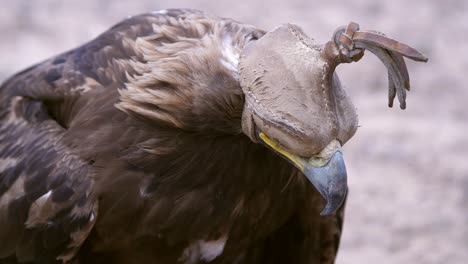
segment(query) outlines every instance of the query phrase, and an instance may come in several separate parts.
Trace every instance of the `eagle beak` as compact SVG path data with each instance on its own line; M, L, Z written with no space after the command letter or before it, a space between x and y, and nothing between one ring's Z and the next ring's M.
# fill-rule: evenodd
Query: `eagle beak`
M282 148L275 142L263 133L259 133L259 137L261 141L293 163L298 169L302 171L307 178L315 187L327 202L327 204L320 214L323 215L328 215L333 213L340 208L347 194L347 173L341 149L341 144L336 140L334 140L327 145L318 155L308 158L302 157L291 153Z
M342 152L337 150L323 167L318 167L308 164L304 167L304 174L326 200L328 205L322 210L321 215L328 215L334 213L342 205L347 193L347 174Z

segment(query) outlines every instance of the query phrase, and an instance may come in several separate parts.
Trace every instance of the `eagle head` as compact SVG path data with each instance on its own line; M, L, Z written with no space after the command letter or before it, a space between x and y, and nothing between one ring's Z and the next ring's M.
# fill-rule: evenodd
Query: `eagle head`
M356 132L358 124L355 108L340 83L335 71L337 64L360 60L366 49L377 55L387 67L389 74L389 106L397 93L401 108L405 107L405 90L409 90L408 74L402 55L415 60L427 60L424 56L412 48L374 31L360 31L355 22L336 31L332 40L324 45L317 44L296 25L288 24L280 26L268 33L226 19L215 25L207 25L204 20L195 26L193 21L181 28L179 20L170 20L152 36L138 39L134 45L137 56L142 57L144 62L130 65L136 72L133 76L129 75L126 87L120 91L120 101L116 106L123 111L187 131L198 133L205 131L234 134L244 133L255 143L263 144L289 161L302 172L328 202L321 214L331 214L340 207L347 193L347 175L341 148ZM191 30L183 29L190 26Z
M402 109L405 107L405 90L409 90L409 79L402 55L418 60L427 60L415 50L375 32L361 31L356 23L351 23L346 27L340 28L334 33L333 40L323 45L317 44L304 33L299 26L289 24L283 25L268 33L258 40L247 45L241 54L239 67L240 81L246 100L243 113L242 124L243 131L255 142L261 142L287 159L303 173L327 201L327 206L322 210L323 215L335 212L344 201L347 191L347 175L341 148L356 132L358 125L358 119L353 104L343 89L335 72L336 66L340 63L358 61L363 55L364 50L368 49L379 57L389 70L390 95L394 97L397 90ZM390 106L393 100L390 96Z

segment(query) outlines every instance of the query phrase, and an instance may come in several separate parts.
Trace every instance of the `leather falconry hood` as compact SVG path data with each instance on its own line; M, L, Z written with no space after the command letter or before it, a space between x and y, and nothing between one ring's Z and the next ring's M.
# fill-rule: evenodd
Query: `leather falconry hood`
M358 124L355 108L347 94L343 89L335 72L336 65L360 60L364 54L364 50L368 50L377 56L385 65L388 71L389 89L389 106L392 107L394 99L397 95L402 110L406 107L406 91L410 91L409 76L403 57L426 62L427 58L415 49L375 31L361 31L358 24L351 22L348 26L337 29L331 40L324 45L317 44L303 32L299 26L291 24L282 25L246 46L242 52L239 65L240 83L245 95L245 103L242 122L243 132L250 137L252 141L264 143L287 158L303 172L327 200L330 206L330 201L327 197L330 185L342 187L334 207L339 206L343 200L346 193L346 171L339 181L331 182L311 179L306 172L308 167L320 168L328 164L337 151L341 152L340 147L355 134ZM330 213L338 208L325 208L322 214ZM328 175L332 178L337 175ZM323 184L327 186L317 186Z

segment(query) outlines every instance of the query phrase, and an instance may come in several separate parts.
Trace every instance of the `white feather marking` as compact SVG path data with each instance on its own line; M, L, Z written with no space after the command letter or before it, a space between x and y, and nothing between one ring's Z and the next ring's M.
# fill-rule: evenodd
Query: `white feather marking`
M65 251L65 253L61 255L56 258L58 260L63 262L61 263L69 263L71 259L73 259L83 243L86 239L91 231L94 225L96 220L96 216L98 215L98 205L96 202L93 206L89 219L89 222L78 230L70 234L71 241L69 242L68 247L69 250Z
M50 190L45 194L41 196L41 197L36 200L37 201L41 201L39 200L43 201L47 201L52 193L52 191Z
M222 57L220 60L221 64L226 68L233 73L234 78L237 79L239 78L238 69L239 60L240 56L240 52L238 48L236 48L233 44L232 39L230 36L226 36L223 40L222 50L221 48Z
M23 97L19 96L16 96L11 99L10 112L8 117L6 120L7 124L9 122L14 123L18 123L21 119L20 117L16 115L16 110L22 102L23 101Z
M0 208L4 206L9 204L12 200L22 197L25 193L24 188L24 176L20 175L16 180L12 186L0 197Z
M228 36L223 39L223 54L225 58L226 58L228 62L237 68L239 61L240 53L238 49L236 51L236 47L233 46L232 39L232 38Z
M168 12L168 10L162 9L164 10L160 10L151 12L153 14L167 14Z
M228 63L226 60L222 59L220 61L222 65L234 74L235 74L237 70L233 65ZM233 75L236 76L238 75ZM236 78L237 80L237 77Z
M184 261L185 264L194 264L199 262L200 260L208 262L212 261L220 255L221 255L224 249L227 240L227 236L224 236L219 239L207 241L203 240L199 240L193 243L188 247L184 251L179 261Z
M28 213L28 218L25 224L28 227L33 227L39 224L43 224L47 223L48 219L50 216L49 214L45 213L51 211L51 205L47 206L49 200L52 193L52 191L49 191L34 201L31 206Z
M8 169L8 168L16 166L17 162L17 159L9 158L2 158L4 159L0 159L0 172L2 172Z
M217 257L222 254L227 238L228 237L222 237L221 239L214 241L204 241L200 242L201 259L209 262L213 260Z
M85 82L81 85L76 87L71 88L71 92L74 93L83 94L88 92L92 90L93 87L97 87L101 85L95 80L91 78L85 78Z

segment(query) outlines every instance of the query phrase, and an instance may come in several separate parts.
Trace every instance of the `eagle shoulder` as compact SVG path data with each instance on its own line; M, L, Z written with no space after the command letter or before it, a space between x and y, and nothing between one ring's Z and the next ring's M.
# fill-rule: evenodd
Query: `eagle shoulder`
M123 21L88 43L23 70L10 78L0 86L0 258L14 258L22 262L33 261L51 263L58 261L66 262L73 258L98 219L98 207L94 178L99 169L92 157L81 152L80 139L72 137L91 116L103 116L118 111L113 104L125 97L125 91L130 91L134 85L144 80L145 71L164 60L148 50L150 44L153 49L164 50L166 44L175 44L172 49L184 42L193 48L201 44L204 36L209 34L216 43L216 48L222 48L224 39L218 27L222 24L227 35L247 35L255 30L251 27L244 28L241 24L207 15L201 11L173 9L162 12L139 15ZM229 84L237 89L236 82L225 60L222 75L214 75L221 84ZM156 78L153 89L191 88ZM210 79L203 79L204 90L214 83ZM160 109L170 105L170 101L159 100ZM240 89L235 91L237 103L241 102ZM210 61L204 61L197 70L203 70L203 65L208 65ZM104 100L110 101L104 107L99 103ZM216 64L223 65L223 61L216 59ZM172 54L162 53L167 59ZM180 45L180 52L186 50ZM171 66L162 64L161 67Z
M92 171L89 161L85 161L71 151L62 141L64 129L50 118L45 107L41 102L21 97L13 97L9 105L2 105L3 117L0 122L0 258L15 256L18 261L23 262L37 261L48 263L54 263L59 260L67 261L72 258L89 233L97 218L98 204L92 193L93 186Z

